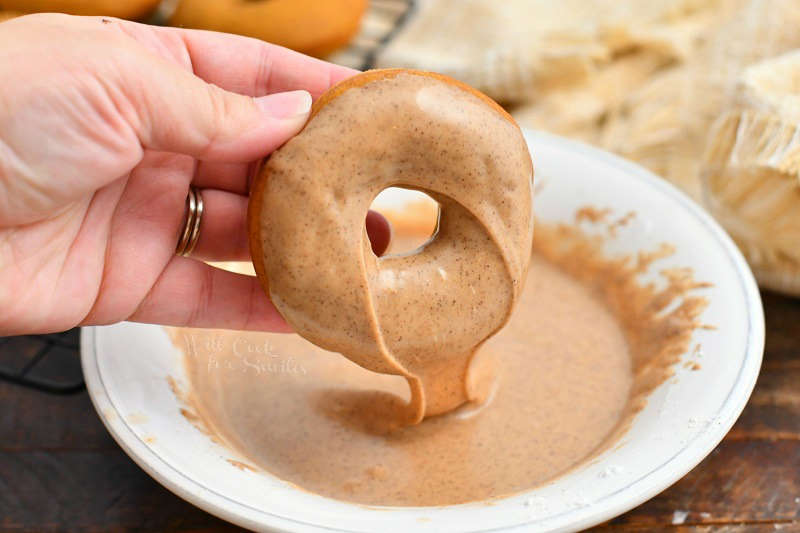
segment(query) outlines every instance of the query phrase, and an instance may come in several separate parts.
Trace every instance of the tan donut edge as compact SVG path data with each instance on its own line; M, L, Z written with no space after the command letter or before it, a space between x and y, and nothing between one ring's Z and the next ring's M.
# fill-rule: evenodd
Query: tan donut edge
M504 118L519 128L515 120L496 102L488 96L474 88L456 79L439 73L403 68L391 68L370 70L346 79L340 82L329 89L315 101L310 114L309 120L315 116L322 108L349 89L361 87L374 81L393 78L401 74L407 74L432 78L449 84L476 96L495 110Z
M260 235L260 218L263 202L263 195L266 184L266 173L262 168L258 168L251 186L248 205L247 217L248 239L251 256L251 261L257 277L264 292L270 299L269 284L264 263L264 257L263 242ZM259 164L263 167L266 159Z

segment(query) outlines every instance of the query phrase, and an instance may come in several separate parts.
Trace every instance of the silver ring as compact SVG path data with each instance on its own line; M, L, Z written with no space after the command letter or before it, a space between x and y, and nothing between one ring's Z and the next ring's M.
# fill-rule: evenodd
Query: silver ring
M204 208L202 196L200 190L194 187L190 187L186 202L187 206L187 216L179 238L175 253L181 256L189 256L194 250L199 240L200 224Z

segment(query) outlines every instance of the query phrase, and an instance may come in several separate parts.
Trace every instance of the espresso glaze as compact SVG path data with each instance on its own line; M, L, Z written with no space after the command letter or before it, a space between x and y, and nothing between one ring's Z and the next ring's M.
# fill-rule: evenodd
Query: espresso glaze
M401 427L399 416L410 396L403 378L367 371L337 354L324 351L297 336L221 331L175 330L175 343L188 353L193 404L203 420L213 423L212 433L243 455L244 462L259 467L306 490L337 499L377 505L440 505L482 500L530 488L569 469L601 446L623 416L632 380L629 355L623 333L613 317L587 289L537 257L531 265L532 273L509 324L481 347L475 365L488 355L500 362L491 366L497 374L490 398L479 408L470 403L452 412L427 419L417 425Z
M445 412L486 394L487 378L469 371L474 349L505 325L522 288L528 266L532 234L531 192L532 165L523 136L511 119L486 99L453 81L412 71L393 71L389 74L365 73L369 82L343 91L317 111L304 130L271 156L264 169L264 184L256 189L260 200L257 237L270 297L281 313L297 332L318 346L341 353L368 370L407 377L412 392L407 423ZM371 202L380 191L393 185L423 190L440 203L441 215L437 234L426 246L412 254L377 257L371 252L363 221Z
M694 292L708 285L695 280L688 269L666 270L660 284L641 283L640 276L649 272L652 262L671 253L665 246L627 256L607 257L604 244L617 230L620 220L631 221L630 214L608 221L608 211L586 208L575 213L578 223L607 229L584 234L577 226L538 224L530 276L509 324L480 348L473 364L493 371L488 397L479 405L469 404L450 413L429 418L414 426L402 426L402 416L410 392L402 377L371 373L335 353L325 352L297 336L180 329L170 330L174 342L185 354L188 388L175 387L188 419L254 469L261 468L304 489L338 499L376 505L442 505L490 499L533 487L581 464L616 442L647 398L650 391L672 375L674 365L689 351L693 331L704 326L699 319L708 302ZM428 205L411 220L386 211L396 230L392 246L411 250L431 234L434 210Z

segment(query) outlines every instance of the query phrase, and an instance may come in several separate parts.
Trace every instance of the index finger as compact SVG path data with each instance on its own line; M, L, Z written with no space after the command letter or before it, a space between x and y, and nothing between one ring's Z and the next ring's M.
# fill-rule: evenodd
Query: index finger
M288 49L252 38L209 31L172 28L162 28L166 31L177 32L185 45L190 57L195 75L228 91L255 97L273 93L305 89L315 98L340 81L356 74L355 70L306 56Z

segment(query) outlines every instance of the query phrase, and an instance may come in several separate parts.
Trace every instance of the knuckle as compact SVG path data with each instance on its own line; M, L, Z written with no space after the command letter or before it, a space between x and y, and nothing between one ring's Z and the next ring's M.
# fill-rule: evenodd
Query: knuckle
M257 96L269 94L272 82L273 58L272 49L269 45L259 46L256 75L254 79L253 95Z
M204 141L206 148L206 152L212 149L215 144L225 140L229 135L230 125L236 122L238 99L216 86L211 84L206 84L206 95L208 106L209 119Z

